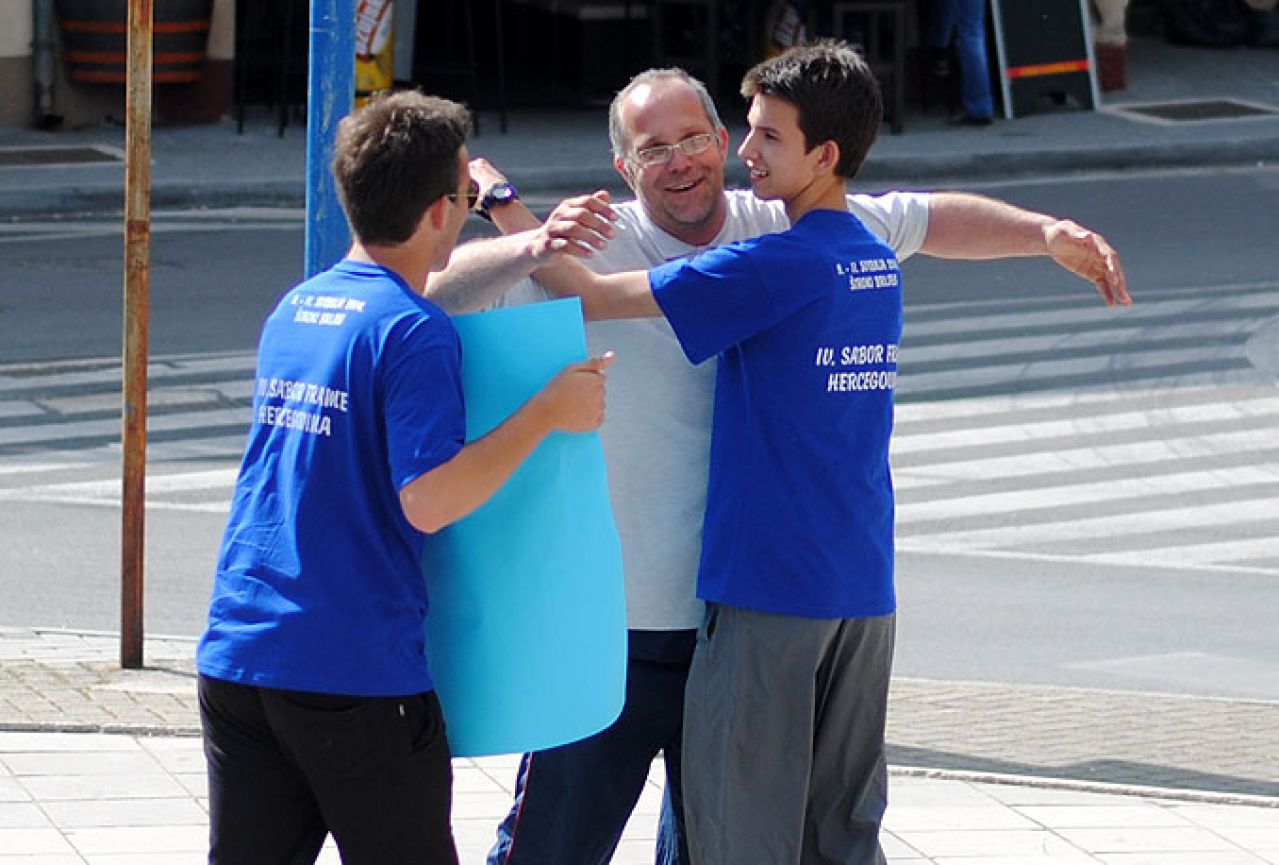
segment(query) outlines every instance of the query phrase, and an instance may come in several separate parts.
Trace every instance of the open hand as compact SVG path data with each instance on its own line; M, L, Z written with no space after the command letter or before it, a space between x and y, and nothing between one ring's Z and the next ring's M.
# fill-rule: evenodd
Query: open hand
M1126 306L1131 306L1132 302L1128 292L1126 279L1118 254L1104 237L1069 220L1059 220L1045 229L1045 240L1049 254L1060 266L1093 283L1108 306L1113 306L1117 303Z
M548 216L541 229L542 254L555 254L562 253L588 259L597 249L603 249L614 235L615 230L612 224L616 216L609 204L609 193L603 189L593 193L565 199Z

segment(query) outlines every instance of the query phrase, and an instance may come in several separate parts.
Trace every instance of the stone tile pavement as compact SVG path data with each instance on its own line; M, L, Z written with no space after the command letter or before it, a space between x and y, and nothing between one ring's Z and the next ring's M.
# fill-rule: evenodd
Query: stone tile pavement
M893 776L883 844L891 865L1084 865L1272 865L1279 862L1279 808L1208 801L1181 801L1156 797L897 774ZM207 808L200 741L193 737L0 731L0 865L196 865L206 860ZM454 829L463 865L481 865L495 827L509 805L515 757L455 761ZM645 865L652 861L661 772L658 765L612 861L616 865ZM337 865L340 858L330 842L320 856L320 865Z
M1279 704L1273 703L1039 686L896 679L891 694L889 737L891 761L895 766L988 773L1268 797L1279 802ZM120 670L117 635L37 629L0 629L0 729L199 735L192 640L180 638L147 639L144 671Z
M890 712L892 787L883 843L892 865L1021 865L1025 863L1099 863L1119 865L1279 865L1279 704L1042 687L904 680L894 683ZM118 635L35 629L0 629L0 865L180 865L204 861L208 807L196 712L191 639L159 638L146 641L146 670L118 669ZM510 802L515 757L455 760L455 832L464 865L479 865ZM662 771L659 763L613 860L614 865L638 865L652 861ZM331 865L341 860L330 844L319 861Z

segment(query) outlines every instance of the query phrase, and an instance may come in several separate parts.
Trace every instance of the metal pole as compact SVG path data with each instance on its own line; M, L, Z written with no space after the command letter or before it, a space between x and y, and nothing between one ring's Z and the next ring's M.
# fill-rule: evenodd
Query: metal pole
M125 241L122 446L123 452L122 529L121 666L132 670L143 667L143 602L148 336L149 328L150 159L151 149L153 0L129 0L126 115Z
M349 231L337 197L336 188L330 169L337 123L352 109L354 94L355 37L356 0L314 0L311 4L310 45L308 78L306 227L305 242L305 275L309 277L328 268L341 259L350 245Z
M61 120L54 112L54 88L55 74L54 65L55 31L53 0L35 0L33 7L33 57L35 93L36 98L34 124L37 129L55 129Z

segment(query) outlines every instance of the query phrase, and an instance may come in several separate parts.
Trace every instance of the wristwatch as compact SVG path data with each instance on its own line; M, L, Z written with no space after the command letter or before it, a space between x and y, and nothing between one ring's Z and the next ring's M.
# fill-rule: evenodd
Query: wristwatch
M489 187L484 193L476 205L476 213L483 218L492 221L491 208L519 199L519 194L514 185L505 181L500 181Z

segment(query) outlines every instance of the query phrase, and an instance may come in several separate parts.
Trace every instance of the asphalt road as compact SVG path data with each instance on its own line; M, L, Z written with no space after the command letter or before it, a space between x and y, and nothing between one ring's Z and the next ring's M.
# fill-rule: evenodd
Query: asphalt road
M1275 347L1279 339L1279 264L1271 236L1279 201L1279 173L1272 169L1088 177L1019 182L980 190L1036 209L1063 214L1103 231L1123 253L1138 306L1128 312L1105 311L1087 286L1041 260L965 263L913 259L906 267L908 310L894 468L899 490L900 673L914 677L1077 685L1279 700L1279 630L1272 625L1279 594L1279 450ZM0 624L118 629L118 402L111 361L120 352L121 237L118 222L108 218L0 226ZM156 215L152 283L153 477L148 523L148 631L195 635L200 627L239 440L257 327L281 291L298 278L302 247L301 214L265 210Z

